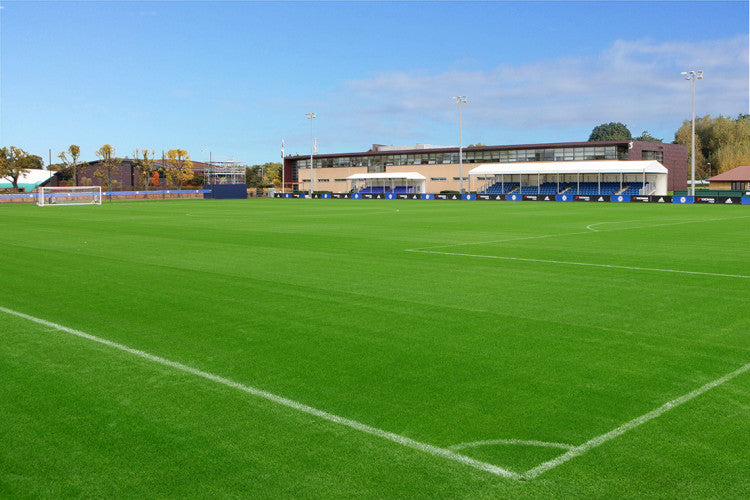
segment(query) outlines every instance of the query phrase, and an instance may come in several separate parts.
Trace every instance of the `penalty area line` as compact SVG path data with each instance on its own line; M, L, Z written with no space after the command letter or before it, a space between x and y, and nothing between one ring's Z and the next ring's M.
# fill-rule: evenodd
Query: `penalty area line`
M451 450L424 443L350 419L326 412L299 402L201 370L102 338L71 328L13 310L0 306L0 311L41 325L110 347L158 364L193 375L292 409L334 423L402 445L431 455L441 457L483 471L499 476L516 480L521 480L521 475L512 471L462 455Z

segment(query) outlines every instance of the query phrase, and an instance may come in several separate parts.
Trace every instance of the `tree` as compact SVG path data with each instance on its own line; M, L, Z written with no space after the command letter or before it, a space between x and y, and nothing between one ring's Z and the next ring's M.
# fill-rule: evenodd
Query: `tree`
M58 156L62 163L62 167L67 170L68 169L72 170L73 186L77 186L77 172L78 160L80 156L80 147L77 145L70 145L66 151L61 152ZM70 155L70 158L67 156Z
M709 175L709 173L719 173L732 169L740 165L750 165L750 120L743 115L739 115L737 119L721 116L713 118L709 115L701 117L696 117L695 130L696 152L695 156L697 174L703 176ZM692 125L690 120L685 120L680 128L675 134L675 143L691 147L691 131ZM710 172L707 163L711 164Z
M265 164L264 165L264 179L265 185L272 186L281 186L282 178L281 172L282 170L282 162L270 162Z
M659 139L652 136L649 132L644 130L641 136L633 138L633 140L637 141L652 142L663 142L663 139Z
M41 158L33 155L30 155L25 151L14 146L0 148L0 177L4 177L11 181L14 191L18 191L18 178L22 175L27 173L31 169L42 166Z
M266 163L253 165L245 168L246 176L246 183L248 187L255 188L259 188L271 186L281 186L281 174L282 164L279 162L268 162Z
M675 143L686 145L688 148L688 165L692 163L691 156L691 125L689 119L687 122L687 126L683 125L675 134ZM698 177L703 177L699 174L706 168L706 161L702 151L702 145L700 136L696 132L695 141L695 163Z
M180 149L170 149L167 153L166 177L170 184L175 185L180 189L183 183L193 178L194 174L192 169L193 164L187 151Z
M627 126L619 122L610 122L610 123L598 125L592 131L588 140L589 142L602 141L632 140L632 136Z
M134 163L139 169L144 176L144 187L148 189L149 181L148 180L155 168L153 163L154 159L154 151L146 149L140 150L136 149L134 153Z
M475 147L485 147L486 145L480 142L479 142L475 144L470 144L467 146L468 148Z
M114 183L111 175L119 170L117 165L121 160L115 156L115 148L109 144L105 144L95 152L101 161L100 166L94 173L95 176L101 179L104 186L107 191L111 191ZM109 195L109 199L111 202L111 195Z
M261 188L263 184L261 165L254 165L245 168L246 185L250 188Z

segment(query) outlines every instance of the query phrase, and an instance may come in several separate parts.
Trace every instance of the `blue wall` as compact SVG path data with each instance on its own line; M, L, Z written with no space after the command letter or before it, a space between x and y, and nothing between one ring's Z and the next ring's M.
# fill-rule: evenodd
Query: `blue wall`
M205 185L204 188L211 191L210 193L205 193L203 198L226 199L247 199L247 186L244 184L215 184L213 185Z

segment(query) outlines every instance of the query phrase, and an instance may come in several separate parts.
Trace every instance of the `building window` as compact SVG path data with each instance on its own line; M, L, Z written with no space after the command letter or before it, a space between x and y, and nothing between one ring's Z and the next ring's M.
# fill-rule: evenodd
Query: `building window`
M322 179L317 179L317 182L328 182L331 180L329 179L324 179L320 178Z
M737 190L735 191L743 190L746 188L746 184L744 181L740 181L738 182L732 182L732 190Z
M347 179L345 178L338 178L333 180L335 181L333 182L347 182Z
M460 181L461 179L462 178L457 176L452 178L454 179L452 180L456 181ZM469 177L463 177L464 182L469 180Z
M663 162L663 152L661 151L655 151L643 150L642 153L642 160L655 160L661 162Z
M448 179L444 177L431 177L430 180L433 181L440 182L445 181Z

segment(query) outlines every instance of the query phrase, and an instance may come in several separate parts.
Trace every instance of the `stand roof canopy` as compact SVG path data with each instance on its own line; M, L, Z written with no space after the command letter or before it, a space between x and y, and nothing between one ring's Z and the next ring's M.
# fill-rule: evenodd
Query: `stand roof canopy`
M481 164L469 171L467 175L504 175L569 174L622 174L667 174L668 170L656 160L634 161L602 160L587 161L525 162L501 163L493 163Z

